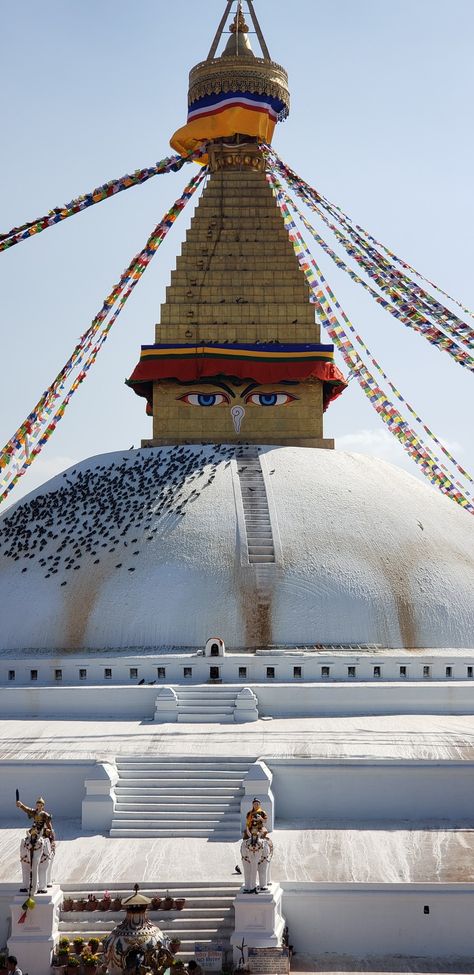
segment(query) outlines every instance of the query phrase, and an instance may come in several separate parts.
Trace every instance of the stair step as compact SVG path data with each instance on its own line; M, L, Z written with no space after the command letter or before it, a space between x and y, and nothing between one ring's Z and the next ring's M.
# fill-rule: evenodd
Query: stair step
M225 814L227 815L239 810L239 804L236 800L232 805L219 802L212 804L207 799L200 803L197 801L192 802L184 801L178 803L171 801L160 803L143 801L131 802L117 802L115 806L115 812L123 812L127 811L134 812L139 810L148 812L161 812L159 813L172 812L182 815L201 812L206 813Z
M121 764L117 761L117 768L120 772L129 770L138 771L152 771L157 772L182 771L186 772L190 770L198 772L203 771L216 774L224 771L227 775L230 771L235 774L247 772L251 763L228 764L226 759L226 768L222 769L222 765L218 766L210 763L206 764L202 762L196 763L174 763L170 766L160 762L152 762L148 763L142 762Z
M234 716L233 715L215 713L204 715L191 712L184 714L180 714L178 709L177 717L177 721L184 723L199 723L203 724L214 723L234 723Z
M119 784L115 786L115 795L151 796L150 798L161 796L195 796L195 794L202 795L202 785L189 785L189 779L183 779L186 785L181 788L172 789L168 786L155 785L155 779L147 779L140 785L127 785ZM231 799L241 788L241 783L235 786L232 792L228 785L217 786L215 785L206 785L206 794Z
M234 712L234 708L210 708L209 706L205 705L189 703L181 703L178 698L178 713L186 714L189 713L204 716L202 717L211 716L215 718L218 716L227 716L233 718Z
M149 912L151 919L158 923L159 927L167 934L172 934L179 931L181 937L192 936L196 930L224 930L228 928L232 933L232 912L229 908L228 917L218 914L210 916L194 917L190 919L176 918L170 923L170 919L166 916L168 912ZM122 913L110 912L103 915L104 920L101 920L100 912L93 912L99 917L79 922L69 920L69 915L64 919L60 916L59 927L63 930L67 928L80 935L84 929L89 930L92 925L105 931L112 930L123 918L123 910Z
M241 687L237 687L230 689L227 687L219 685L209 685L197 685L186 687L182 685L176 685L175 690L185 695L192 694L200 694L210 699L222 701L225 700L234 700ZM210 661L222 658L206 658Z
M240 822L240 813L226 813L221 814L212 809L208 812L187 812L184 810L174 809L170 817L170 811L165 809L158 811L151 809L138 809L136 815L130 816L130 810L115 810L114 815L114 823L118 818L122 823L129 820L133 823L143 822L144 826L148 822L156 822L157 826L161 825L161 821L167 823L175 819L193 824L198 823L220 823L225 822L229 824Z
M143 786L148 784L155 785L160 782L180 783L181 787L187 784L218 786L226 786L230 787L241 784L242 780L242 776L237 777L234 773L212 777L210 773L204 773L200 775L193 772L184 777L181 771L175 775L170 772L165 774L161 774L154 778L139 774L129 774L117 785L122 785L126 782L134 783L140 781Z
M110 837L125 837L146 838L163 837L174 838L187 837L202 837L207 838L210 836L217 837L221 840L236 842L239 837L235 830L213 830L209 828L201 828L193 827L180 829L175 827L143 828L116 826L111 826L110 833Z

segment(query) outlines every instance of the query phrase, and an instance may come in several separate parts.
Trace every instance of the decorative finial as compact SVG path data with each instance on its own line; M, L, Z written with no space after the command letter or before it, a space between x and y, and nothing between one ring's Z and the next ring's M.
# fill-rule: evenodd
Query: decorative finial
M249 29L246 23L240 2L239 1L236 14L233 22L230 26L230 31L233 35L238 32L241 33L248 33Z

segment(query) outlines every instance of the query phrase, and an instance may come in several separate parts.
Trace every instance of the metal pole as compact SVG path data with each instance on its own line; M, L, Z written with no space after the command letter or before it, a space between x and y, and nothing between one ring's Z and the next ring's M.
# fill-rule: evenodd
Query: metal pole
M267 46L254 9L253 4L253 0L247 0L248 7L255 29L262 51L264 58L271 60L270 54Z
M222 35L226 22L228 16L231 10L233 0L228 0L226 8L222 18L220 22L214 39L207 57L207 60L212 60L215 56L219 41Z

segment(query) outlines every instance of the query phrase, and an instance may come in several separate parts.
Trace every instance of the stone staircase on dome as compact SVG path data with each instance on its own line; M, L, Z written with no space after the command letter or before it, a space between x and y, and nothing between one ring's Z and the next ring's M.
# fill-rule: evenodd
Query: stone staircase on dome
M195 943L218 943L223 945L224 951L230 947L230 939L234 926L234 900L241 883L215 882L198 882L181 884L169 884L166 889L172 897L186 898L183 910L150 911L150 917L169 937L178 938L182 943L176 956L187 962L194 956ZM71 940L81 935L86 941L91 937L97 937L101 939L123 919L124 910L114 911L73 912L61 910L59 924L60 937L67 937ZM86 897L93 891L100 900L104 887L90 886L85 890L76 884L62 884L63 897L78 900ZM151 898L166 895L163 886L140 883L140 892ZM134 884L114 884L108 886L111 897L126 897Z
M252 763L249 759L229 758L210 760L206 758L170 756L159 758L126 758L117 760L118 781L115 787L116 803L110 833L111 837L204 837L222 841L237 841L240 836L240 800L243 793L243 781Z
M257 447L248 447L239 449L237 467L241 491L245 523L249 564L274 564L276 560L271 520L266 488Z

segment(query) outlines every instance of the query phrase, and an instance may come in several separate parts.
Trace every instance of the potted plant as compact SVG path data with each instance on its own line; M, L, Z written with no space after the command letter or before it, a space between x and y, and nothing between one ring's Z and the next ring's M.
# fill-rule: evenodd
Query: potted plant
M151 902L151 909L155 911L155 910L159 910L162 904L162 899L161 897L156 895L157 896L152 897Z
M110 908L112 903L112 899L110 894L108 890L105 890L102 899L100 902L100 909L103 911L108 911Z
M69 897L67 897L63 899L62 910L66 912L72 911L74 908L74 902L73 898Z
M83 963L84 971L89 975L96 975L100 959L96 954L91 953L83 956Z
M181 941L180 940L176 938L172 938L169 943L169 948L172 954L176 954L178 951L181 945Z
M57 957L58 966L63 969L66 967L69 961L69 951L67 947L59 947Z
M169 892L168 890L165 897L162 901L161 905L161 909L167 911L172 909L174 902L174 901Z
M113 900L112 905L112 910L117 911L121 910L122 904L122 898L117 896Z
M90 949L90 953L93 954L97 954L98 951L100 946L100 941L99 939L95 937L91 937L88 942L88 948Z
M79 898L73 901L73 910L76 911L82 911L86 909L87 907L87 900L83 898Z
M185 898L176 898L174 901L174 905L175 909L179 911L183 910L184 906L185 906L186 900Z
M80 967L81 963L79 958L75 956L71 956L68 958L66 971L67 975L78 975L78 970Z
M99 902L95 894L89 894L87 898L87 910L92 911L96 910L99 906Z
M73 938L73 947L76 955L81 955L84 948L85 942L84 937L78 936Z

